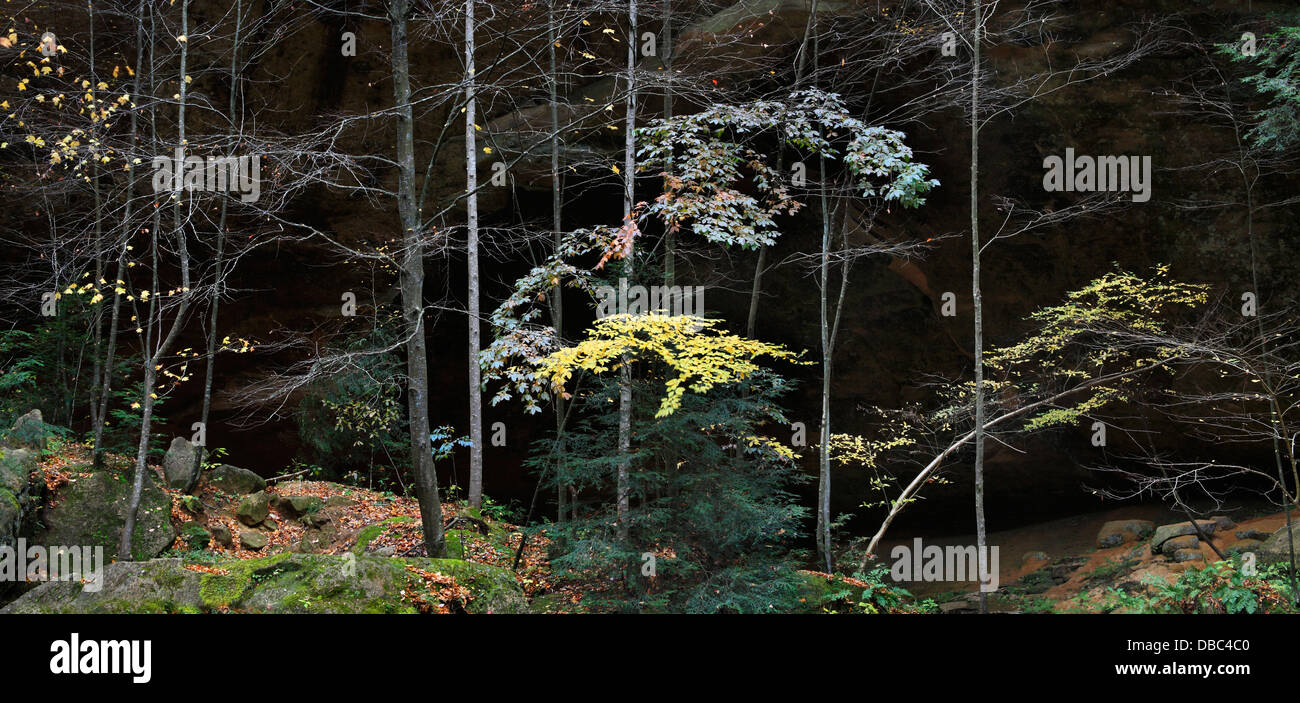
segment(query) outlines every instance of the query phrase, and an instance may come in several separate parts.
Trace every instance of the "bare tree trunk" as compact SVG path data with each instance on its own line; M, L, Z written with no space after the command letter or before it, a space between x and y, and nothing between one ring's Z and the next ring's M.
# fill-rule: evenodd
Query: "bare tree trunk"
M182 285L181 300L174 318L165 338L161 338L157 346L151 349L148 336L142 352L144 371L141 430L131 495L119 547L119 559L132 560L133 534L147 470L147 459L152 417L156 396L155 389L157 360L165 356L184 323L191 300L189 256L181 211L181 198L177 183L173 183L172 199L173 207L173 227L180 261ZM178 156L183 161L187 143L185 137L187 88L186 77L188 53L188 42L181 42L180 56L177 131ZM145 329L151 329L154 323L153 314L154 309L162 311L158 293L157 230L157 225L151 230L153 283L150 298L150 317ZM188 0L181 0L181 35L188 35ZM159 336L163 333L161 315L157 321ZM159 209L155 208L156 223Z
M102 376L105 372L103 365L103 305L98 305L91 314L91 324L93 328L92 379L90 394L90 417L92 429L100 424L98 395L102 382ZM99 286L103 276L105 264L104 255L102 203L99 179L99 160L92 160L91 172L94 208L93 235L96 249L95 258L95 285ZM94 26L95 22L94 2L87 2L87 8L89 32L88 41L88 60L91 86L88 90L94 100L97 90L98 78L96 73L95 42ZM91 126L91 143L96 143L98 139L97 132L98 122Z
M229 195L223 195L216 236L216 248L214 260L214 280L210 300L209 327L206 342L206 360L204 386L200 421L206 442L206 430L209 422L214 374L217 327L221 292L224 286L223 261L226 224L229 206ZM238 58L242 23L242 0L237 0L230 69L231 84L227 114L233 133L238 133L237 123L242 125L242 120L237 120L235 115L240 82ZM194 453L194 463L191 482L185 488L186 493L192 491L199 481L203 455L203 447Z
M663 0L663 14L662 39L664 72L668 79L664 92L664 120L671 120L674 115L672 62L673 56L672 29L672 0ZM671 288L676 285L675 255L676 245L676 229L671 227L665 232L664 277L665 286ZM672 159L670 154L665 168L668 173L672 173Z
M475 98L476 82L474 57L475 49L475 27L474 0L466 0L465 36L466 92L466 131L465 142L467 189L467 263L468 283L467 300L469 371L469 415L471 448L468 499L470 507L479 508L482 502L483 459L482 432L481 374L478 357L481 349L478 223L476 128L476 107Z
M986 547L987 543L984 504L984 444L985 438L984 415L982 302L980 280L980 263L981 251L978 215L978 185L979 83L981 50L980 39L982 9L980 0L974 0L974 22L972 80L971 117L970 215L971 227L972 284L974 344L974 380L975 384L974 403L974 479L977 547L980 574L985 573ZM982 587L979 592L980 613L987 613L987 596Z
M1281 441L1286 435L1285 415L1281 411L1276 393L1269 392L1273 451L1279 482L1283 492L1283 502L1288 549L1288 572L1293 602L1300 605L1300 584L1297 580L1293 526L1291 508L1300 492L1300 483L1294 492L1290 489L1285 475ZM1250 252L1252 289L1258 302L1260 294L1257 269L1257 246L1253 221L1255 213L1255 206L1253 182L1242 175L1245 183L1247 216L1247 230ZM1262 353L1268 354L1268 337L1264 329L1262 310L1257 310L1255 315ZM1266 382L1271 388L1273 379L1266 378ZM1294 475L1294 460L1292 464Z
M562 190L560 162L560 130L558 102L559 98L558 73L556 47L558 40L557 20L555 11L558 0L551 0L548 11L548 43L551 134L552 226L555 251L559 251L563 244L562 221ZM563 435L566 403L558 393L555 397L556 445L557 522L565 522L567 515L567 485L563 468L565 447ZM551 289L548 303L556 336L563 336L563 312L562 289L557 285Z
M412 461L427 553L431 557L441 557L445 550L441 505L433 461L429 428L428 375L423 303L423 286L424 282L422 224L415 202L414 130L412 117L407 29L410 9L409 0L390 0L390 13L395 107L397 111L398 208L403 232L403 258L400 277L407 342L408 406Z
M103 374L98 399L99 407L93 426L93 454L92 465L97 469L103 468L105 453L103 446L103 437L110 394L120 316L121 296L114 292ZM124 274L126 246L133 234L134 192L134 165L129 158L126 162L127 182L125 193L122 240L117 260L114 282L107 284L101 279L97 279L97 285L106 286L110 290L115 291ZM143 74L145 1L141 0L137 17L137 48L135 74L135 82L131 88L133 94L139 94L139 84ZM132 108L130 116L130 144L136 144L138 139L138 109Z
M626 88L624 188L625 227L633 226L633 219L635 175L635 121L637 108L635 74L635 50L637 43L637 0L628 0L629 21ZM620 389L618 449L619 457L616 491L618 535L621 540L627 540L629 535L628 515L630 511L630 479L631 425L633 405L631 368L627 362L623 364ZM634 250L629 247L626 263L627 279L632 283L635 272Z
M483 465L481 375L478 357L481 349L478 223L476 130L475 117L476 110L475 99L476 82L474 56L475 49L474 0L466 0L465 39L466 87L466 135L465 140L467 191L467 263L468 271L467 314L468 320L470 427L471 450L468 501L471 507L480 508L482 500Z

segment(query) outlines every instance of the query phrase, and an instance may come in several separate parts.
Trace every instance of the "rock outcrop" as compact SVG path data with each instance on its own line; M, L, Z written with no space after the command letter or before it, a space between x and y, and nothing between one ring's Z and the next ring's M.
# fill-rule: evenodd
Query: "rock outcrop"
M1290 531L1290 545L1288 545L1288 527L1284 525L1264 541L1255 552L1262 563L1287 563L1291 558L1292 546L1297 556L1300 556L1300 522L1293 522Z
M1151 548L1153 552L1162 552L1169 554L1173 550L1165 551L1165 543L1178 537L1193 536L1193 548L1199 539L1196 527L1189 522L1180 522L1164 525L1156 528L1151 540ZM1214 520L1197 520L1196 525L1208 537L1213 535L1218 525Z
M251 527L260 524L268 517L272 496L263 490L246 496L239 505L236 511L236 516L241 523Z
M35 522L33 518L44 494L44 483L36 473L39 466L39 451L48 444L48 432L39 409L35 409L18 418L12 428L4 433L4 440L0 447L0 546L14 546L17 539L31 531Z
M34 409L16 419L14 426L4 436L3 442L5 446L35 450L44 450L47 446L50 433L43 420L42 414L39 409Z
M215 487L228 493L243 495L255 493L264 490L267 484L263 478L254 472L238 467L227 464L221 464L212 470L209 481Z
M103 568L101 588L94 593L78 582L48 582L37 587L4 608L0 613L191 613L225 611L256 613L415 613L416 608L406 595L422 591L419 580L407 567L451 577L469 592L468 599L456 605L469 613L527 613L526 598L509 570L483 564L447 559L390 559L367 556L284 553L255 559L219 562L203 573L187 569L181 559L159 559L136 562L114 562Z
M118 558L118 546L132 489L131 473L105 469L92 471L62 488L53 504L45 509L41 520L45 527L32 538L45 545L104 546L107 558ZM159 555L173 543L176 533L170 522L172 502L155 481L153 471L147 471L137 515L131 555L136 560L150 559Z
M1097 538L1098 547L1105 548L1118 546L1127 542L1133 542L1140 541L1151 535L1155 530L1155 524L1149 520L1118 520L1105 522L1099 531Z
M164 456L163 466L167 484L171 488L181 490L189 490L196 484L202 468L201 463L196 464L196 453L202 451L200 447L181 437L176 437L172 441ZM203 451L205 460L207 452Z

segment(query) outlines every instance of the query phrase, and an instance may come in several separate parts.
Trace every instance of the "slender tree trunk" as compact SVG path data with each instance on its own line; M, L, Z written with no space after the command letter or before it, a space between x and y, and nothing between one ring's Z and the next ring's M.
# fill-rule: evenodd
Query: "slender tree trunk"
M634 225L633 219L635 175L635 123L637 107L637 91L635 79L635 50L637 43L637 0L628 0L629 24L626 82L625 153L623 178L624 182L624 225L629 228ZM631 437L631 427L633 407L631 366L625 358L620 381L619 429L618 445L619 459L616 490L617 494L617 531L620 539L626 541L629 537ZM634 249L630 246L625 264L629 284L634 282L635 270Z
M662 61L667 79L664 91L664 119L671 120L674 115L672 59L673 55L672 28L672 0L663 0L663 13L662 40L663 52ZM675 253L676 249L676 229L671 227L665 233L664 276L665 287L671 288L676 285ZM670 152L665 169L668 173L672 173L672 156Z
M180 261L182 289L176 314L165 337L161 317L157 321L160 340L157 346L151 348L148 337L142 353L144 364L144 383L142 403L142 423L131 496L119 548L119 559L133 560L132 547L134 529L147 471L147 459L153 411L156 399L156 368L158 360L164 358L185 322L191 298L190 266L188 248L181 211L181 191L177 183L173 183L172 197L173 211L173 229ZM187 85L184 79L187 71L188 43L182 41L180 57L177 130L177 147L180 151L179 156L183 163L187 143L185 138ZM157 310L161 316L162 307L160 303L157 254L158 226L151 231L152 268L153 272L150 300L150 319L146 328L154 327L153 311ZM181 0L181 33L188 36L188 0ZM159 208L155 208L155 222L158 216Z
M974 479L977 547L980 574L986 573L985 565L987 541L984 502L984 446L985 438L984 415L982 301L980 279L981 247L979 233L978 206L978 189L979 81L980 77L982 8L980 0L974 0L974 18L971 113L970 217L971 227L972 285L974 345L974 423ZM980 613L987 613L987 595L981 587L979 594Z
M820 201L822 220L822 244L819 271L819 325L823 372L821 391L820 438L818 457L819 461L819 480L817 518L817 552L827 573L833 571L830 526L830 507L831 481L829 443L831 433L830 400L833 365L833 342L828 307L828 280L831 231L824 157L819 157Z
M101 278L97 279L97 286L103 286L112 293L112 306L101 386L98 396L99 407L93 427L93 466L97 469L103 468L105 453L103 446L103 437L110 394L120 316L121 298L115 291L124 275L126 245L134 234L133 216L134 212L134 166L131 160L126 159L127 183L125 194L122 239L118 254L114 281L108 284ZM139 83L143 74L145 1L141 0L137 17L137 50L134 82L131 89L133 95L139 93ZM130 115L130 144L136 144L138 137L138 110L132 107Z
M97 396L101 386L104 371L102 355L104 342L103 335L103 304L96 306L91 316L91 324L93 328L92 383L90 393L90 417L92 430L99 425L99 402ZM96 248L94 280L97 287L103 276L105 265L105 250L102 223L103 219L101 194L99 179L99 160L93 159L91 169L91 173L94 209L93 235ZM89 35L88 40L88 59L91 86L88 90L94 100L96 94L98 81L96 72L95 43L95 15L93 1L87 1ZM92 144L98 141L98 123L93 123L90 131Z
M556 44L559 40L556 13L556 5L559 0L551 0L548 10L548 43L551 134L552 226L555 251L559 251L563 243L562 220L562 191L560 149L559 92ZM565 522L567 515L567 496L568 492L564 467L565 448L563 436L566 404L562 396L555 395L556 448L557 522ZM551 288L548 302L553 326L557 336L563 336L563 312L562 289L558 285Z
M474 56L475 50L475 31L474 0L466 0L465 37L466 91L466 135L465 140L467 191L467 256L468 278L467 306L468 326L470 425L471 452L468 500L471 507L480 508L482 500L483 463L481 375L479 356L481 348L478 222L476 129L475 118L476 111L475 98L476 82Z
M1288 572L1293 602L1300 604L1300 584L1297 579L1295 563L1295 551L1291 508L1300 492L1300 481L1294 493L1289 486L1284 470L1283 453L1281 442L1286 435L1285 416L1279 407L1277 394L1269 391L1273 451L1280 484L1283 492L1285 524L1287 529L1288 559ZM1256 325L1263 354L1267 355L1269 347L1267 335L1263 323L1262 303L1257 270L1257 246L1253 224L1255 207L1253 183L1246 179L1245 185L1247 204L1247 230L1250 252L1252 289L1256 299ZM1266 378L1265 382L1271 389L1273 385L1272 378ZM1292 459L1293 477L1296 463Z
M428 395L428 374L423 305L423 286L424 282L422 224L415 200L414 138L410 88L408 30L409 0L391 0L389 7L392 39L392 53L395 105L397 114L398 209L402 227L403 253L400 276L405 327L407 336L408 409L413 471L427 553L431 557L441 557L445 550L441 505L431 449Z
M822 566L828 573L833 571L830 506L831 496L831 480L829 442L831 434L830 400L833 366L834 333L830 319L828 294L829 256L831 245L830 203L827 188L826 162L824 156L819 154L819 194L822 225L821 255L819 265L819 332L823 371L820 393L820 436L818 456L818 489L816 535L817 553ZM815 16L816 4L815 0L801 47L796 70L797 80L801 79L805 62L805 51L811 36L813 66L816 71L819 49L819 38L815 31Z
M206 342L206 362L200 423L204 431L205 445L210 414L215 367L215 356L220 298L224 284L224 248L229 199L228 195L223 194L216 235L216 248L214 260L214 282L210 298L209 327ZM240 84L238 57L242 25L242 0L237 0L230 69L231 86L228 104L227 118L232 126L232 134L238 134L237 124L242 124L242 120L236 120L237 97ZM194 462L191 481L185 488L186 493L191 492L199 482L204 450L201 446L194 454Z

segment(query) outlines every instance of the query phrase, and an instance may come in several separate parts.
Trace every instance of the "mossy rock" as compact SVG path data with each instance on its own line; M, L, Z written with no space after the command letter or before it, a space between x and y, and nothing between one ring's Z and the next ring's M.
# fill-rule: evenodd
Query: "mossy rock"
M358 532L356 542L350 550L352 554L359 556L365 553L368 546L395 525L409 524L416 521L412 518L405 516L397 516L365 527Z
M242 500L236 511L236 516L240 522L248 526L255 526L265 520L269 513L269 509L272 496L264 491L249 495Z
M180 531L180 536L189 550L206 550L211 542L211 536L205 527L199 522L192 521L182 524Z
M17 495L25 491L30 482L30 475L38 469L38 457L35 451L20 448L2 447L0 451L0 489L6 489Z
M324 507L329 508L336 507L340 507L344 508L351 507L358 505L359 501L340 495L334 495L327 498L324 503Z
M172 441L164 456L163 462L164 476L169 487L180 490L185 490L197 483L202 466L202 462L208 458L208 452L201 447L181 437L175 437Z
M472 539L474 533L464 530L449 530L444 533L445 541L445 557L453 559L465 559L465 544L468 539Z
M4 488L0 488L0 546L15 546L17 537L21 535L23 524L24 511L21 503L13 492Z
M365 556L284 553L260 558L217 562L212 568L223 573L201 573L185 569L181 559L164 559L141 562L115 562L104 567L103 588L93 593L77 582L47 582L20 597L0 613L112 613L135 612L168 613L227 611L257 613L415 613L414 605L402 594L419 583L406 566L450 576L473 594L465 608L472 613L511 613L528 611L526 600L513 575L507 569L456 560L394 559Z
M158 559L138 562L113 562L103 568L98 589L94 590L96 584L84 585L77 581L54 581L41 584L2 609L0 613L172 613L199 612L200 573L183 569L182 559Z
M228 527L220 524L214 524L211 531L212 538L219 546L230 548L233 544L233 538L231 532Z
M16 420L14 426L4 435L4 444L12 447L42 450L46 448L50 434L49 427L44 422L40 409L33 409Z
M322 499L315 496L286 496L279 498L277 504L277 508L286 512L292 517L302 517L319 511L323 505Z
M107 558L118 559L118 546L132 490L132 475L126 472L98 471L78 479L60 491L55 506L46 508L42 520L46 527L32 539L46 545L104 546ZM176 535L170 521L172 500L158 487L151 470L146 472L133 538L132 555L135 560L146 560L157 556L171 546Z
M37 453L31 450L6 447L0 447L0 546L15 546L17 539L30 533L36 521L32 519L46 491L44 484L39 477L31 478L39 469Z
M183 505L186 510L195 515L201 515L204 511L204 506L202 501L199 497L192 495L182 495L181 500Z
M209 481L212 486L220 490L233 494L242 495L256 493L264 490L267 486L265 479L253 472L233 465L221 464L213 469Z
M1292 550L1300 556L1300 524L1293 524L1288 533L1288 528L1285 524L1264 541L1256 550L1259 560L1264 564L1286 563L1290 561Z

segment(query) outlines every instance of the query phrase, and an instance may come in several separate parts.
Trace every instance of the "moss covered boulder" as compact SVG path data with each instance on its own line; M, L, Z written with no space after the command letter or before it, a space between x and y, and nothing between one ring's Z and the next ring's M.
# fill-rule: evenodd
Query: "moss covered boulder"
M1265 564L1284 563L1289 563L1293 549L1297 556L1300 556L1300 524L1293 524L1289 531L1285 524L1261 543L1255 551L1260 561Z
M313 496L281 496L275 502L275 507L293 518L300 518L317 512L324 506L321 498Z
M267 486L265 479L253 472L242 468L226 464L222 464L213 469L210 479L211 485L225 492L240 495L256 493L264 490Z
M38 480L31 480L30 475L38 468L36 452L29 450L6 447L0 447L0 546L13 546L18 538L28 531L32 522L31 518L43 492L43 484Z
M37 544L53 545L103 546L107 557L115 560L132 488L131 473L102 470L77 479L60 490L52 506L45 509L41 520L45 527L32 538ZM144 560L158 556L173 543L176 533L170 522L171 500L157 485L151 470L146 475L133 538L133 559Z
M38 458L35 452L27 449L8 447L0 447L0 489L8 490L16 494L23 492L29 483L30 474L38 468Z
M236 516L241 523L250 526L256 526L268 517L270 505L272 496L264 491L246 496L241 502L236 511Z
M211 536L207 529L200 523L196 521L190 521L181 525L180 536L187 549L192 550L202 550L207 549L211 541Z
M350 550L352 554L360 556L368 551L371 543L395 526L414 523L414 518L398 516L367 526L359 531L355 543Z
M41 584L2 609L0 613L167 613L200 612L200 573L184 569L181 559L158 559L138 562L112 562L102 569L99 583L83 584L78 581L54 581Z
M201 470L201 462L207 458L207 452L188 440L177 436L172 441L164 456L163 465L165 478L170 488L181 490L189 490L196 484ZM202 457L197 456L202 452Z
M39 409L34 409L19 417L11 429L5 433L3 440L5 445L18 448L26 448L36 450L41 450L46 448L50 434Z
M1155 525L1152 521L1133 519L1108 521L1104 523L1098 533L1097 544L1098 548L1107 548L1116 546L1129 542L1136 542L1144 540L1155 531Z
M416 607L404 592L419 592L422 582L407 567L451 577L470 594L462 608L471 613L518 613L528 609L523 593L509 570L456 560L392 559L365 556L284 553L255 559L219 562L208 572L189 571L180 559L162 559L143 562L115 562L104 568L103 587L96 593L76 582L53 582L40 585L3 609L0 613L244 612L255 613L415 613Z

